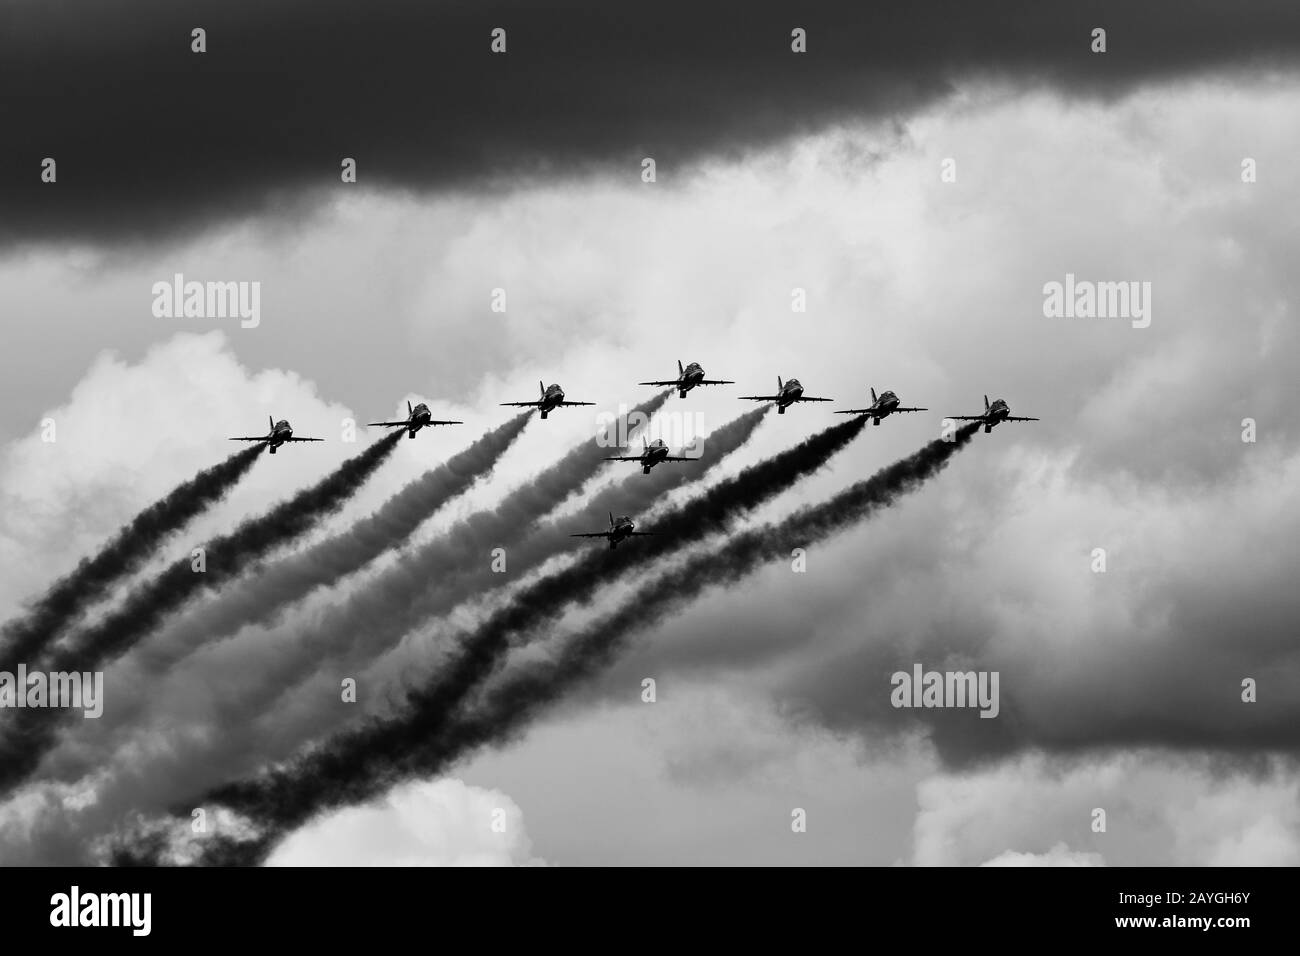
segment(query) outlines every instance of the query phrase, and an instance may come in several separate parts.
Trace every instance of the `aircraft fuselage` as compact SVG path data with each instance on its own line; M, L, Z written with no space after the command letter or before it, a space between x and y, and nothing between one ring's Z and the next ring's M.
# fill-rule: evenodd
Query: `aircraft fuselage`
M272 453L279 447L292 437L293 431L287 420L282 420L274 424L268 439L268 444Z
M895 395L891 393L886 393L878 398L872 405L869 412L874 418L878 420L886 417L897 409L900 404L899 398Z
M432 420L431 413L426 403L419 403L412 410L410 420L408 427L408 437L414 438L416 432L422 428L428 426Z
M1010 414L1010 409L1006 402L1000 398L991 403L986 412L984 421L986 433L990 431L993 427L1007 419Z
M548 413L561 405L565 399L565 393L559 384L552 384L545 391L539 401L539 408L541 412L541 417L545 418Z
M683 371L678 383L679 396L684 399L687 392L701 383L705 376L702 366L697 363L690 363Z
M792 379L785 382L780 390L777 401L778 409L778 413L784 413L785 409L791 405L795 404L803 394L804 390L802 386L797 380Z
M669 449L662 439L657 439L648 445L640 460L644 474L649 474L651 469L658 464L662 463L668 457Z
M609 539L609 547L612 549L616 547L620 541L624 540L631 536L635 528L634 522L629 517L619 517L615 522L610 532Z

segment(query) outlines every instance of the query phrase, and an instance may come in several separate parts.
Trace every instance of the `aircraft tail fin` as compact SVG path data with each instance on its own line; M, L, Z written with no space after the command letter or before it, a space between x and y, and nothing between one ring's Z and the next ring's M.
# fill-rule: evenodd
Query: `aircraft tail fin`
M990 407L990 403L987 395L985 393L984 398L984 403L986 411L988 411Z
M273 416L269 414L268 417L268 423L270 431L274 432L274 423Z
M543 384L542 380L539 380L539 396L543 398L545 397L545 388Z
M615 524L614 517L611 510L609 514L610 527L613 528Z
M877 401L877 394L873 386L870 390L873 403Z
M412 404L408 398L407 402L408 410L408 416L413 414Z
M682 362L679 358L677 362L679 370L679 376L685 373Z
M780 375L777 376L778 382L778 392L783 389L783 383Z

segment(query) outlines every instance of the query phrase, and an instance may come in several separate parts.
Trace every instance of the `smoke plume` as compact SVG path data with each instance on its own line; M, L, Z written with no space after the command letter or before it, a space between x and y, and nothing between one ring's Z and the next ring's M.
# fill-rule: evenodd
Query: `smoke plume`
M102 622L74 636L69 643L51 656L46 668L53 672L96 672L148 635L165 616L202 591L214 588L243 572L249 563L300 536L343 505L390 455L403 433L391 433L347 461L326 478L260 516L245 520L232 532L205 544L205 570L196 572L189 558L179 559L151 581L131 591L124 603ZM7 792L34 769L55 738L58 709L23 708L5 729L0 741L0 793Z
M0 635L0 671L13 671L19 662L27 662L44 649L62 631L79 620L87 608L103 598L114 584L138 570L159 546L161 542L209 506L223 498L255 463L264 446L259 444L238 451L219 464L202 471L139 514L94 556L82 560L75 570L52 585L22 617L7 624Z
M532 414L526 411L487 433L463 451L409 483L372 514L339 533L300 552L282 557L253 576L244 578L220 596L217 602L191 613L182 624L185 635L197 635L207 645L250 624L275 622L294 604L318 588L331 585L407 539L434 512L488 474L519 435ZM153 674L166 669L193 646L192 640L150 650L144 661Z
M241 668L239 686L211 694L212 713L205 713L204 723L220 730L178 753L167 772L174 777L201 776L211 783L250 771L250 756L263 762L282 758L306 741L331 732L348 712L338 706L336 689L341 675L356 674L379 649L369 633L364 648L343 646L330 655L314 633L303 632L303 640L289 644L276 634L253 665ZM761 422L767 410L761 408L748 411L710 433L700 444L700 461L659 466L648 477L637 472L593 494L580 514L544 523L537 531L509 549L511 568L527 568L576 543L567 534L574 528L604 525L607 510L636 513L661 499L665 493L703 479L713 467L744 444ZM430 577L418 601L429 616L490 589L498 577L486 562L462 562ZM83 759L103 758L103 745Z
M204 798L251 817L266 829L260 837L244 842L214 838L203 855L204 863L258 861L281 835L322 810L354 801L356 794L379 792L410 770L411 754L440 737L468 692L494 672L515 633L536 628L559 616L568 605L593 593L599 586L634 565L708 535L726 530L735 516L762 503L822 465L861 431L866 419L858 417L829 428L796 446L749 468L662 516L654 526L661 536L636 542L647 546L607 552L601 549L524 589L461 643L457 657L426 686L408 695L409 712L399 718L373 721L358 730L345 733L286 766L252 781L219 787ZM974 429L963 429L961 441L967 440Z

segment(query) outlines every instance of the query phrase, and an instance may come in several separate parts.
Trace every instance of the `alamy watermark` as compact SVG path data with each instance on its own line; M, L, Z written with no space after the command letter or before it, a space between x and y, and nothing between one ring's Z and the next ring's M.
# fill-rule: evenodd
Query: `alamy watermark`
M17 673L0 670L0 707L68 709L81 709L85 718L98 719L103 713L103 672L56 672L28 671L25 664L18 664Z
M661 439L672 449L695 455L703 454L705 437L702 433L705 427L704 415L698 412L664 411L652 417L621 403L617 412L601 412L594 417L597 428L596 441L599 448L629 448L637 452L642 437L650 441Z
M256 328L260 323L260 281L185 281L183 273L176 273L171 282L161 281L155 282L152 287L153 300L152 313L156 318L240 318L241 328Z
M148 936L151 931L151 892L113 893L81 892L79 885L72 885L68 893L55 893L50 900L51 910L49 921L52 927L121 927L131 929L134 936Z
M1151 281L1117 281L1097 282L1076 279L1074 273L1066 273L1065 282L1050 281L1043 286L1043 315L1048 318L1129 318L1133 328L1147 328L1151 322Z
M891 675L891 705L895 708L980 708L980 718L996 718L1000 710L999 695L999 672L975 671L924 671L921 663L916 663L911 673L899 671Z

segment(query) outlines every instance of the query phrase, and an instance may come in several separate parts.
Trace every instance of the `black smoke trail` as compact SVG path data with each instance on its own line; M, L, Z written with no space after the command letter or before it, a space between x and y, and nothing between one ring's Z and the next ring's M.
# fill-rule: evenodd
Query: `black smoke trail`
M274 622L313 590L332 584L360 568L386 550L400 546L427 518L488 474L523 431L533 412L525 411L488 432L464 450L411 481L370 515L331 537L242 575L211 602L190 608L155 639L137 650L132 660L145 680L158 677L199 647L207 648L249 624ZM262 710L255 702L261 688L282 678L280 671L306 668L303 679L311 675L313 661L292 657L270 674L269 669L253 666L247 682L221 701L225 713L219 747L246 746L235 742L232 731L252 721ZM151 702L140 695L118 703L96 723L95 732L126 733ZM83 748L85 760L100 759L112 740Z
M505 497L498 505L475 513L459 521L433 539L410 551L318 621L277 642L273 669L279 674L298 673L320 659L333 657L352 647L358 655L387 647L428 616L425 605L445 575L455 576L468 561L479 559L486 565L490 560L490 549L514 542L534 528L545 514L578 490L606 464L601 460L616 435L626 430L633 415L647 418L660 408L672 392L665 390L638 406L605 429L602 434L582 443L538 476Z
M507 546L509 567L525 571L541 563L561 549L576 547L567 529L574 527L604 527L607 512L636 514L662 499L663 495L704 478L709 468L746 443L767 412L763 407L744 413L706 436L707 457L699 462L660 466L649 476L634 474L593 494L577 515L547 522L511 523L491 529L479 526L476 541L467 537L474 517L437 542L438 566L425 565L427 580L413 602L405 606L397 627L365 629L365 640L340 648L352 662L368 659L387 649L411 627L444 612L461 601L484 592L503 577L493 572L489 561L464 562L464 554L486 553L489 545ZM309 643L318 660L326 646L316 632Z
M211 605L193 612L183 623L183 632L199 636L205 646L250 624L275 622L290 606L318 588L331 585L407 539L434 512L488 474L522 432L532 413L524 412L485 434L463 451L403 487L374 512L339 533L300 552L288 555L244 578ZM150 649L141 656L149 673L160 673L193 648L190 641L181 646Z
M404 433L399 431L386 436L346 462L324 479L261 515L244 521L234 531L205 544L206 571L193 571L190 558L179 559L149 582L132 590L123 605L98 624L81 632L51 655L45 669L52 672L96 672L149 634L165 617L201 591L215 588L243 572L249 564L310 530L321 520L341 507L389 456ZM25 708L5 727L0 739L0 793L6 792L30 773L53 742L57 725L57 710Z
M858 524L912 492L943 470L982 426L976 423L960 427L951 441L938 439L820 504L800 509L781 521L733 535L721 549L696 555L639 588L634 598L570 638L557 656L493 691L483 711L489 721L505 726L557 698L566 686L591 675L610 661L629 635L655 626L709 589L733 583L767 562L788 557L792 548L818 542ZM453 739L446 750L450 759L467 748L454 742L460 731L445 734Z
M204 720L219 731L203 744L185 748L184 765L214 781L237 776L247 768L250 755L258 755L263 762L300 744L333 731L343 713L331 688L338 686L339 676L354 674L377 649L375 636L369 632L333 655L310 630L303 629L303 640L291 646L277 634L264 660L240 671L240 685L213 697L213 713ZM527 569L575 543L566 533L592 519L595 528L605 524L607 510L638 512L670 491L703 479L710 469L747 442L764 418L766 408L749 410L709 433L701 444L701 461L657 467L648 477L637 472L595 493L579 515L543 524L536 532L509 548L511 567ZM462 560L428 575L425 590L419 595L419 608L427 617L441 613L464 599L490 589L501 576L493 573L487 561L469 563ZM276 707L281 700L291 700L292 706ZM172 764L170 773L185 773Z
M457 573L466 562L466 553L459 548L448 548L444 539L467 527L491 526L493 517L504 510L511 519L495 526L505 542L525 533L540 518L531 512L548 509L578 491L590 476L612 466L602 460L629 433L638 429L672 394L663 390L611 422L594 437L581 443L521 488L507 495L503 504L458 523L432 540L403 552L398 559L333 608L317 625L296 621L269 636L255 651L256 663L243 669L244 679L210 701L219 711L224 730L194 750L193 762L208 781L226 779L241 772L248 755L268 745L248 726L286 693L286 687L315 675L322 659L331 660L359 645L358 654L384 637L388 620L401 620L406 606L413 606L447 574ZM156 651L151 646L133 655L135 662ZM178 634L185 633L186 622L183 618L170 629ZM103 750L103 743L83 751L83 758ZM121 726L130 722L131 713L121 722L115 709L112 719ZM212 770L238 761L238 769ZM404 628L393 628L393 641L402 636ZM302 703L302 695L296 695L293 702Z
M401 766L411 747L438 734L471 690L496 670L516 633L532 630L560 616L570 604L590 597L602 586L633 567L670 552L685 544L728 529L737 516L764 503L823 465L862 431L866 418L857 417L831 427L778 454L743 470L659 517L654 526L658 535L617 551L598 548L566 568L526 586L462 642L450 663L436 674L430 684L408 694L408 713L396 719L376 720L340 736L264 779L217 788L203 799L246 814L280 833L300 824L309 815L347 800L338 796L353 788L383 785L355 782L362 778L387 778L387 768ZM226 842L213 841L214 852Z
M395 721L378 721L263 777L215 790L209 797L244 815L262 829L247 841L215 837L203 850L202 863L252 865L263 861L284 835L323 811L368 800L410 777L435 774L472 749L518 734L541 708L559 698L569 687L605 666L630 635L657 624L708 588L731 583L771 560L787 557L790 547L812 543L853 526L917 488L941 471L981 426L974 424L962 427L951 441L937 440L818 505L802 508L782 521L734 535L722 548L699 554L640 587L634 598L569 639L555 659L529 665L491 690L477 711L465 717L425 708L429 697L412 695L416 710ZM363 747L352 747L364 737L370 738Z
M160 543L205 509L225 496L253 465L265 445L258 444L233 454L221 463L204 470L137 515L93 557L83 559L74 570L49 587L24 616L5 625L0 635L4 647L0 654L0 671L12 672L19 662L28 662L67 627L77 622L88 607L103 598L114 584L138 570L155 551Z

